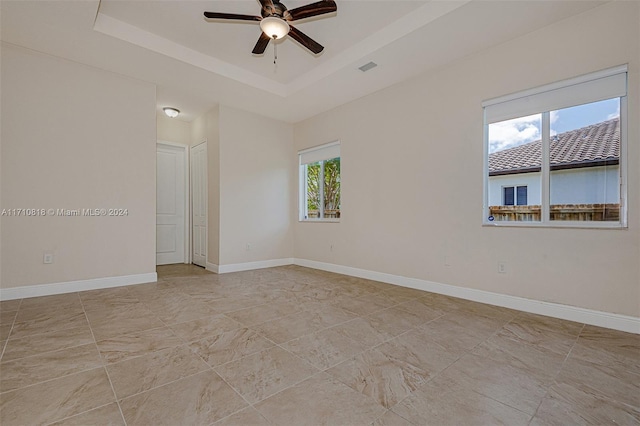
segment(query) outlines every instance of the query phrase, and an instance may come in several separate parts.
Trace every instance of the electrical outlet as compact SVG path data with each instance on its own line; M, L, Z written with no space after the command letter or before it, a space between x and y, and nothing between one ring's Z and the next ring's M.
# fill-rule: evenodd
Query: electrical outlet
M498 273L505 274L506 274L507 271L506 262L501 261L499 262L498 263Z
M46 251L43 255L43 263L46 264L53 264L54 260L54 258L53 253L47 252Z
M330 246L330 250L332 253L334 249L334 245L332 243Z
M451 257L446 255L444 257L444 266L446 267L450 267L451 265Z
M252 244L248 243L246 245L246 251L250 251L251 249L251 245Z

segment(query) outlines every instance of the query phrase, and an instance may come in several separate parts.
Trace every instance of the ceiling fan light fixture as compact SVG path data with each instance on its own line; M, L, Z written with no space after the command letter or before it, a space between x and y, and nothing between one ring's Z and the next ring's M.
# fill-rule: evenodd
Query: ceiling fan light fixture
M163 110L166 115L171 118L174 118L178 116L180 112L178 109L171 107L164 107Z
M288 23L284 20L280 18L274 16L270 16L265 18L260 21L260 27L264 34L273 39L281 39L289 33L290 27Z

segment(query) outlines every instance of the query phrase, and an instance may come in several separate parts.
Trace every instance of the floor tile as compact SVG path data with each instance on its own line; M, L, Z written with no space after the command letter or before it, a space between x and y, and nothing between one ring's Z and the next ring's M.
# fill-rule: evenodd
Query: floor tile
M275 395L261 402L254 407L275 425L342 425L369 424L385 412L383 408L370 399L355 391L325 374L321 373L297 385Z
M398 358L394 355L389 355L376 348L367 351L358 355L353 358L327 370L330 375L357 391L370 397L386 408L392 407L429 379L432 373L427 367L412 364L403 359Z
M97 345L101 355L107 363L114 363L167 348L178 346L184 343L168 327L161 327L159 328L132 333L98 341Z
M529 313L522 312L518 314L516 318L511 321L512 324L516 324L531 331L541 332L542 331L547 331L569 335L575 337L579 335L584 325L580 323Z
M78 307L80 301L78 293L68 293L64 294L27 298L23 299L19 309L41 309L53 306L61 308L73 308Z
M141 425L201 425L213 423L247 406L246 402L215 373L211 371L206 371L125 399L120 402L121 408L128 426Z
M354 318L343 313L345 311L340 311L341 317L338 318L330 313L324 314L316 310L315 312L303 311L279 319L254 326L254 329L276 343L281 343L307 335L321 330L348 320Z
M577 340L571 352L572 358L607 366L614 366L640 374L640 335L604 329L592 326L586 326Z
M403 418L389 409L384 415L377 419L373 422L372 426L414 426L414 424Z
M347 337L343 334L333 329L328 329L296 339L290 341L282 345L285 349L304 359L319 369L324 370L345 360L356 354L366 350L367 346L351 339Z
M467 355L444 371L440 377L451 380L466 389L471 390L503 403L528 414L533 415L551 383L531 376L525 371L492 359L478 357L474 355Z
M226 381L248 401L253 404L297 383L318 372L318 370L299 358L278 347L274 347L215 368L215 369Z
M13 391L0 394L0 423L4 426L34 424L45 424L57 421L107 404L115 401L113 393L106 373L103 367L64 377Z
M394 307L370 315L364 318L371 323L375 329L380 331L391 337L393 337L403 333L421 324L425 323L426 320L417 315Z
M102 407L91 410L62 420L51 425L52 426L125 426L124 420L120 411L116 403L112 403Z
M591 393L588 389L582 389L566 384L552 385L530 424L535 425L553 425L588 424L599 425L610 424L629 425L640 424L640 409L615 401L603 396Z
M94 342L89 326L86 323L84 326L73 328L58 330L48 333L39 334L18 339L10 339L5 350L2 360L5 361L16 359L71 347L89 344Z
M49 332L72 328L83 327L88 325L84 312L73 311L66 313L62 312L54 316L44 316L23 322L14 324L10 338L21 338L38 334L51 333Z
M595 395L600 395L629 405L640 410L640 375L634 373L630 371L610 366L605 366L576 359L570 357L565 363L556 380L556 383L574 387L588 393Z
M134 333L156 328L163 327L164 323L154 316L141 313L142 314L129 317L120 317L98 323L91 323L91 328L95 338L97 341L114 338L121 335Z
M478 356L490 358L506 365L510 365L521 370L527 371L529 375L540 378L542 380L550 382L556 377L562 366L566 358L566 354L559 354L544 347L533 345L510 339L502 335L498 334L493 336L473 349L471 353Z
M395 305L396 303L381 295L375 294L371 295L367 295L357 298L349 297L336 299L336 301L331 303L342 309L353 313L359 316L363 316L371 314Z
M274 344L254 331L246 328L241 328L190 343L189 347L209 365L213 367L229 362L274 346Z
M13 300L8 300L0 301L0 311L6 312L13 311L13 312L17 311L21 303L22 299L17 299Z
M0 392L5 392L34 384L102 366L102 361L94 343L65 349L0 363Z
M501 424L506 425L527 425L531 416L513 408L463 387L449 380L443 379L438 377L416 391L393 408L392 411L416 425L450 425L454 426L466 424L487 425Z
M533 324L527 322L514 320L503 327L498 333L502 337L515 341L546 349L562 355L566 355L576 342L576 336L563 332L551 329L539 327Z
M248 407L238 412L215 423L215 426L267 426L271 425L258 411L251 407Z
M145 305L166 324L175 324L215 315L217 312L205 302L193 298L183 293L178 293L169 298L163 298L152 301L144 301Z
M288 302L281 303L275 302L231 312L225 314L229 317L247 326L259 324L280 318L292 314L296 313L302 310L299 304Z
M0 324L3 325L11 325L13 324L17 314L17 311L0 311Z
M241 328L243 328L242 324L235 321L225 315L215 315L206 318L202 318L195 320L171 325L170 327L178 337L188 342L190 342L216 336L225 332Z
M376 346L381 343L394 337L392 334L377 329L373 322L366 318L358 318L331 328L364 345L369 348Z
M186 346L173 347L116 363L106 366L117 397L121 399L168 383L209 369L205 363Z
M492 331L487 331L473 330L445 316L419 326L419 329L425 333L426 338L434 341L445 348L449 351L460 356L469 351L492 335Z
M11 324L6 324L0 325L0 340L5 341L3 340L7 340L10 334L11 329L13 324L9 323Z
M130 424L259 424L338 424L343 425L504 424L640 424L640 336L502 308L446 296L293 265L219 275L188 265L169 265L158 269L159 282L84 292L0 302L0 418L1 426L59 422L63 424L124 424L111 381Z
M413 299L406 302L396 305L396 308L406 311L415 315L421 318L424 322L431 321L444 315L448 312L424 303L422 299Z

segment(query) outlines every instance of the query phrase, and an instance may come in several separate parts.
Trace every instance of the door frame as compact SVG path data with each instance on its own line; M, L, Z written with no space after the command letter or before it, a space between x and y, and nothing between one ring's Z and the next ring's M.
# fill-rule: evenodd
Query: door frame
M184 192L185 190L184 203L185 210L184 233L185 236L184 241L184 256L183 263L187 264L191 264L191 214L190 191L190 149L189 145L163 140L157 140L156 146L161 145L169 146L179 148L184 151L184 168L185 174L184 179L185 185ZM156 181L156 192L157 190L157 179ZM157 248L157 240L156 242L156 250Z
M208 141L205 137L202 141L194 145L190 146L189 157L189 163L190 165L192 160L191 155L192 151L198 147L204 145L206 156L205 176L204 183L204 200L205 214L206 240L204 258L205 256L205 269L208 269L209 262L208 261L209 220L208 209L208 177L209 173L208 166ZM189 263L193 263L193 232L194 230L191 210L188 211L190 212L189 219L190 224L189 228L190 242L188 253L189 251ZM191 185L188 192L189 205L192 206L193 200L193 192L192 194L193 185ZM191 171L189 171L189 179L191 183L192 176Z

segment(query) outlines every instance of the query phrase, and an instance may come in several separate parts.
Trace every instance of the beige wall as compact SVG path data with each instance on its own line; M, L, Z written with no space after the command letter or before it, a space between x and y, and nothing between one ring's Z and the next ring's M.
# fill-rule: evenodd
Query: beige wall
M372 270L470 288L640 317L640 190L639 71L640 39L638 2L615 2L543 29L297 124L294 129L296 150L341 139L343 198L341 223L295 223L295 257ZM629 201L629 228L625 230L503 228L481 227L483 179L483 100L628 62L629 66ZM507 262L507 274L497 274L497 261ZM451 266L443 265L447 255Z
M174 119L168 117L162 113L158 113L156 118L157 132L157 139L161 141L165 141L178 143L186 145L191 145L191 123L186 122L173 118Z
M207 163L208 167L207 176L208 203L207 210L208 217L207 256L207 262L215 265L219 265L220 229L220 152L219 119L219 108L215 107L195 120L191 123L191 147L206 141L207 145Z
M220 115L220 265L293 257L293 230L291 224L293 220L291 206L296 200L291 197L292 189L297 183L297 174L291 161L291 154L294 150L292 125L221 105Z
M156 141L155 86L85 66L2 44L2 85L1 172L3 208L60 208L71 209L94 208L127 208L130 214L124 217L2 217L2 288L155 272L155 159ZM55 256L55 264L43 265L43 251L52 251Z

